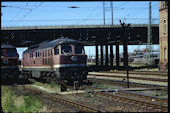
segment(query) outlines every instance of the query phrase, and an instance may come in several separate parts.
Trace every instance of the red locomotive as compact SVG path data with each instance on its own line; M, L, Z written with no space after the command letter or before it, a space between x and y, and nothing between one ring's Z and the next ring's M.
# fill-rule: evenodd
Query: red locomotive
M39 44L34 45L30 47L25 51L23 52L22 69L22 74L26 76L27 78L32 77L40 78L44 80L49 80L47 79L56 80L54 79L61 80L67 80L68 83L74 83L72 82L77 81L81 82L87 78L88 73L86 68L86 64L87 56L85 53L84 47L82 42L77 40L75 40L68 38L61 38L50 41L45 41Z
M1 77L3 81L10 80L11 82L11 80L15 81L13 80L18 80L19 78L19 73L18 62L18 58L19 56L15 47L9 44L1 43Z

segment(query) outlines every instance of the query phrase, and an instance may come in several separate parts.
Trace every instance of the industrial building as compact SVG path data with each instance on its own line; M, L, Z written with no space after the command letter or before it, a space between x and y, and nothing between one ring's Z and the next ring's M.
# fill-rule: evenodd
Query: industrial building
M160 1L159 4L159 35L160 51L160 70L168 70L168 1Z

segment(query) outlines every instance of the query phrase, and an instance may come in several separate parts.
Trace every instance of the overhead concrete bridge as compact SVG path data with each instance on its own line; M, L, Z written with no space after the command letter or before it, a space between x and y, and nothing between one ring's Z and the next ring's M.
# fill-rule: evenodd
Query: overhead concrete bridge
M132 24L129 29L127 37L124 37L124 33L125 33L121 26L122 25L84 25L74 26L75 25L68 26L36 26L6 27L1 27L1 42L3 42L11 44L17 47L27 47L33 44L36 44L46 40L51 40L56 39L62 37L67 37L78 40L85 41L85 45L106 44L119 44L121 45L124 39L128 37L129 42L128 45L145 44L147 43L148 25L146 24ZM152 34L153 44L159 44L159 24L153 24L152 26L151 24L152 30Z

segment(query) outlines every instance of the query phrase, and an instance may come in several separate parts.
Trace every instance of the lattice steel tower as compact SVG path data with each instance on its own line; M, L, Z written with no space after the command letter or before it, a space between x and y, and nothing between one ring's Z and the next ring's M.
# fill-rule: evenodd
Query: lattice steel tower
M151 57L152 49L152 34L151 21L151 2L149 2L149 17L148 28L148 32L147 45L146 57L147 61L147 68L151 68L152 66L152 61Z

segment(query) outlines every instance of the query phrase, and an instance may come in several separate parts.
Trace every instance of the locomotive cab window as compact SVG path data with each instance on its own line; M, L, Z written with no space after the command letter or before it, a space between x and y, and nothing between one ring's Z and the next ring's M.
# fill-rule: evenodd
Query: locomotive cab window
M5 50L1 49L1 56L4 56L4 51Z
M1 56L12 57L18 57L19 56L15 49L2 49L1 52Z
M61 53L64 54L71 54L72 53L72 49L70 45L61 45Z
M54 53L55 55L59 54L59 49L60 48L56 47Z
M75 53L78 54L85 54L84 47L81 45L75 45Z

